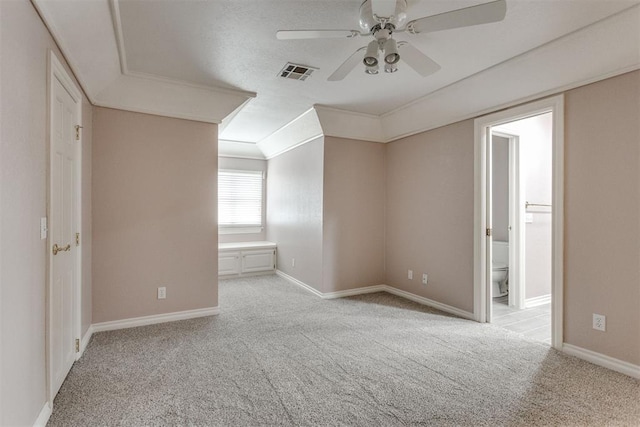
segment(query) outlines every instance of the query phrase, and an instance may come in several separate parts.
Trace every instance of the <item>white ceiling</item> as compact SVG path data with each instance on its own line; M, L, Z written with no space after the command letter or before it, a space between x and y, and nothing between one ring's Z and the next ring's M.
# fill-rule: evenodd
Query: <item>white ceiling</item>
M600 32L612 32L619 25L609 19L609 28L596 23L639 4L640 0L507 0L506 20L498 23L417 35L397 32L396 39L409 41L441 65L441 71L424 78L401 63L396 74L365 75L359 67L340 83L325 80L353 51L369 42L369 38L278 41L274 34L280 29L358 29L358 12L361 0L61 0L34 0L88 94L97 105L117 106L120 99L124 109L152 112L159 92L170 88L173 92L156 107L167 115L222 122L220 139L256 143L272 139L286 125L316 105L358 113L369 122L377 116L386 133L376 140L384 141L415 131L421 125L413 123L404 125L398 111L407 111L432 99L430 110L438 110L437 96L467 84L481 75L525 85L536 82L520 80L522 76L546 76L552 64L542 61L521 61L529 54L555 45L554 57L576 65L576 71L566 70L562 81L549 81L518 96L522 97L564 85L571 79L578 81L640 65L637 36L640 25L638 9L625 21L628 31L602 39ZM588 52L562 45L565 39L586 40L587 31L603 40L616 40L616 50L627 44L627 51L616 52L605 65L588 73L580 73L586 61L597 62L597 57L584 59ZM407 18L412 19L482 3L488 0L408 0ZM305 82L281 78L278 73L287 61L320 68ZM478 108L494 107L517 98L500 98L500 91L483 95L483 103ZM204 92L195 111L185 111L194 91ZM150 86L136 92L133 88L143 81ZM181 105L168 105L173 97L183 100ZM459 97L447 102L466 103L470 100ZM225 107L214 109L215 99ZM201 118L213 114L211 120ZM82 25L68 25L80 21Z

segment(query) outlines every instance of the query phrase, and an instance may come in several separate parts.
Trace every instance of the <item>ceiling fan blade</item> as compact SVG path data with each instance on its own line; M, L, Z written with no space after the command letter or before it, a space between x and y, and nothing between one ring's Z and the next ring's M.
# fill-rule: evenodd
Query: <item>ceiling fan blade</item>
M362 47L356 51L344 62L328 77L327 81L338 81L342 80L360 63L362 63L363 57L362 51L367 47Z
M402 60L419 74L424 77L425 77L434 73L442 68L434 61L412 45L406 42L397 43L400 54L400 59Z
M426 32L431 32L476 25L500 21L504 19L506 12L506 0L497 0L491 2L443 13L414 20L408 23L406 28L408 32L415 34Z
M276 38L280 40L303 39L313 39L336 38L352 38L361 35L360 31L352 30L281 30L276 33Z
M396 0L370 0L371 4L372 12L374 16L388 18L395 15L396 5Z

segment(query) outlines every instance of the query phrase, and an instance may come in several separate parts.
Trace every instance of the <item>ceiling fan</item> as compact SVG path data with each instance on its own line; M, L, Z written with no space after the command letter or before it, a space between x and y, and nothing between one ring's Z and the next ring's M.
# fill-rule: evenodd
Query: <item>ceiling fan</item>
M361 36L371 36L375 38L369 44L358 49L328 78L329 82L343 80L362 60L367 74L378 74L380 65L379 52L383 52L384 72L391 73L398 71L397 64L400 58L409 66L424 77L434 73L441 68L437 63L406 41L396 41L393 37L394 33L405 32L412 34L424 33L502 21L506 13L506 0L496 0L486 3L413 20L407 22L407 0L364 0L360 7L360 30L281 30L276 33L277 38L281 40L301 39L350 38Z

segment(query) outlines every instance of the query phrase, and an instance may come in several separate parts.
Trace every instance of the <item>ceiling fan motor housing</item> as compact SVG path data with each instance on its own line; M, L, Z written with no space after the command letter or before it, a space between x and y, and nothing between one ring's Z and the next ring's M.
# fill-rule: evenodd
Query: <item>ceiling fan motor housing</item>
M365 0L360 7L360 17L359 24L363 31L367 33L376 33L378 30L383 29L391 30L402 27L405 23L407 18L406 12L407 6L406 0L397 0L394 15L389 17L375 17L372 10L372 0Z

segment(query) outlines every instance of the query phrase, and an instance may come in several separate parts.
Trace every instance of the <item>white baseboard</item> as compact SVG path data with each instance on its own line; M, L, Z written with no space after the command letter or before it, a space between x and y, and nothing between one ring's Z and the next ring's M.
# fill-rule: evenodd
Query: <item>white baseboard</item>
M218 278L220 280L234 279L261 276L272 275L276 274L276 270L266 270L268 271L251 272L247 273L235 274L231 274L219 275Z
M276 274L314 294L324 299L332 299L358 295L379 292L385 292L446 312L467 319L474 320L473 313L468 312L439 302L386 285L376 285L342 291L323 293L303 282L288 275L277 269Z
M531 308L551 303L551 294L546 294L548 295L537 296L539 297L530 298L525 300L525 308Z
M320 296L324 299L333 299L346 297L365 294L387 291L388 286L384 285L375 285L347 290L324 293Z
M155 315L139 317L106 322L97 323L92 325L92 332L98 332L114 330L162 323L208 316L219 315L219 306L207 308L191 310Z
M589 350L569 344L564 343L562 347L562 351L567 354L574 356L592 363L638 379L640 379L640 366Z
M309 285L283 272L279 270L276 270L276 274L281 277L295 284L312 293L317 296L322 297L323 295L321 292Z
M404 298L439 310L445 312L470 320L474 320L474 316L473 313L442 303L405 291L386 285L385 291L394 295L399 296Z
M52 407L48 404L50 403L46 402L43 407L41 411L33 425L33 427L45 427L52 413Z

